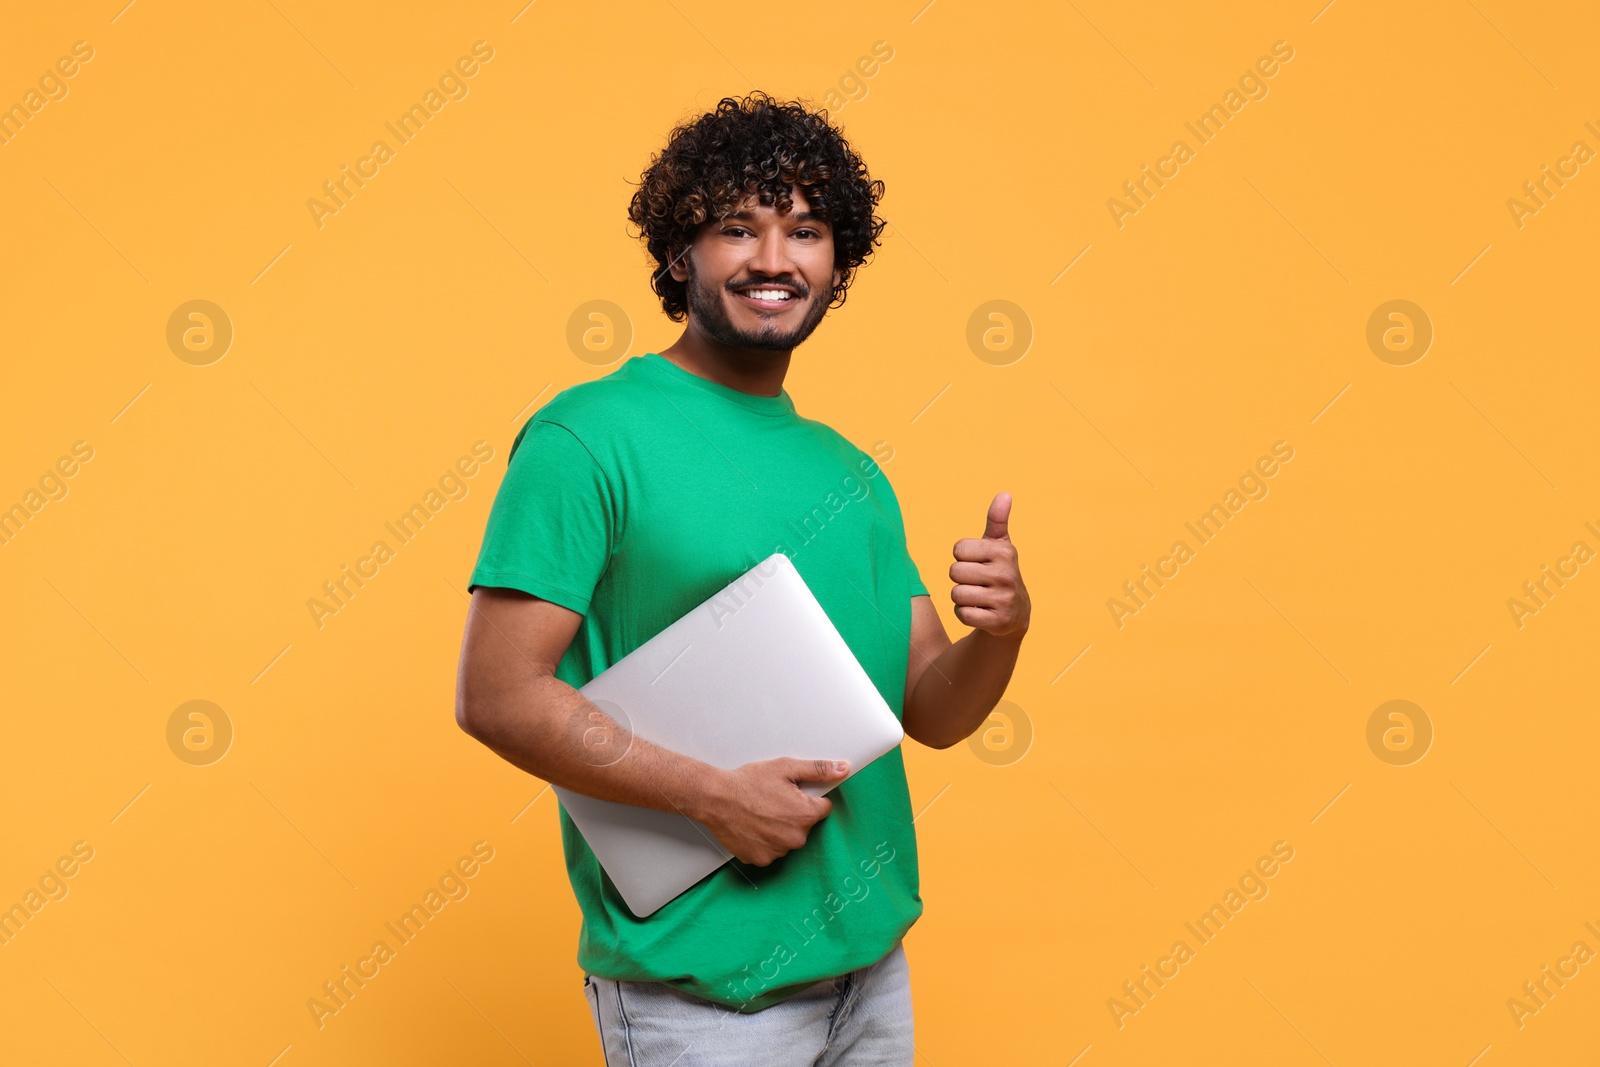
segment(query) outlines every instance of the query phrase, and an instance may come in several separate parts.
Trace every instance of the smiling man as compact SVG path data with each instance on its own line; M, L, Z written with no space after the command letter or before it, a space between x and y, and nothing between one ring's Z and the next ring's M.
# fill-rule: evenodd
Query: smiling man
M648 917L633 916L565 811L560 814L567 873L583 915L577 958L607 1064L635 1067L911 1065L913 1025L904 935L922 913L913 818L901 751L897 747L819 799L798 782L840 783L849 769L826 760L774 759L723 770L633 736L576 690L773 551L785 551L913 741L945 749L977 730L1005 690L1031 617L1008 527L1009 493L989 504L983 536L955 541L949 574L955 617L973 630L953 644L908 553L896 494L876 460L821 422L801 417L783 386L793 353L844 295L886 225L872 213L884 191L823 113L754 93L678 127L644 174L629 211L658 267L652 284L669 319L687 323L676 343L563 392L538 409L517 435L469 585L472 597L458 677L457 723L503 758L546 781L592 797L685 814L707 827L735 858Z

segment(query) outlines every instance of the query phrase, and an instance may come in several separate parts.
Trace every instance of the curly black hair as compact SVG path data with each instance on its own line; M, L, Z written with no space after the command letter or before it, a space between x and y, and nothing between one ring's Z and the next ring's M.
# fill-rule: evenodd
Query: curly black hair
M792 187L801 187L811 210L829 223L834 235L834 265L842 274L830 307L842 306L856 267L867 261L887 223L872 213L886 191L883 181L870 178L866 167L822 109L810 111L803 102L781 102L758 90L743 98L724 97L713 110L672 130L665 149L653 156L630 203L629 216L659 267L651 283L671 321L682 321L687 313L686 283L673 278L667 267L689 246L702 223L728 215L749 195L785 214L793 209Z

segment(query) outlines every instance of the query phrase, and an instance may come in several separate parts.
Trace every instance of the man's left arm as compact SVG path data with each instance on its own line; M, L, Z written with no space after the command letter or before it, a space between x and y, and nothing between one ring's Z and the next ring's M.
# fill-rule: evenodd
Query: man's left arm
M906 734L922 744L943 749L958 743L979 728L1005 692L1030 621L1031 603L1021 577L1016 549L1008 535L1011 494L999 493L990 506L983 538L963 538L954 545L950 579L955 583L951 594L957 619L974 629L952 644L929 596L912 597L912 627L902 725Z

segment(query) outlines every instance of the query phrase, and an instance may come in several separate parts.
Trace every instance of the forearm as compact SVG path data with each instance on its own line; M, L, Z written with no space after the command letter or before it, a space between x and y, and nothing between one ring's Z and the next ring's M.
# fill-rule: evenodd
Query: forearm
M635 735L569 685L546 673L516 688L482 696L476 699L469 733L506 760L553 785L596 798L682 814L699 820L724 792L726 773L722 769L657 745Z
M997 637L982 630L974 630L950 646L924 668L905 704L901 721L906 733L934 748L947 748L959 742L979 728L1003 695L1011 677L1019 652L1023 633Z

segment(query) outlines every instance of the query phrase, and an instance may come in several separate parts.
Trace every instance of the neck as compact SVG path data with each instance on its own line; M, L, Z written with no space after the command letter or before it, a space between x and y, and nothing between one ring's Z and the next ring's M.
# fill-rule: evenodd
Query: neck
M770 350L743 349L726 345L701 333L691 318L684 332L673 345L659 353L663 358L696 375L733 389L758 396L775 397L780 394L789 365L792 349Z

